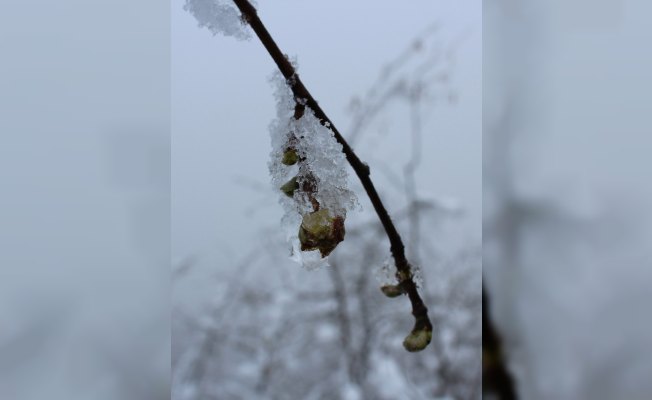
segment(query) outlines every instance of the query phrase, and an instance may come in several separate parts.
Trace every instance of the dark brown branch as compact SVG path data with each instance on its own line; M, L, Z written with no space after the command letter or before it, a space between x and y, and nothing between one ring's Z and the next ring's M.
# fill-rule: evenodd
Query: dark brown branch
M256 9L246 0L233 0L242 14L242 18L250 25L290 85L296 101L304 104L312 110L321 123L332 130L337 141L342 145L345 156L361 182L387 234L397 270L397 276L412 304L412 313L417 321L414 328L432 330L432 325L427 314L428 310L419 294L411 272L411 267L406 258L403 242L376 190L371 180L369 167L361 161L301 81L293 66L275 42L259 18Z
M500 337L494 327L492 319L489 312L489 299L483 283L482 292L482 321L483 333L482 337L483 347L483 394L498 396L496 398L500 400L516 400L515 386L513 378L506 368Z

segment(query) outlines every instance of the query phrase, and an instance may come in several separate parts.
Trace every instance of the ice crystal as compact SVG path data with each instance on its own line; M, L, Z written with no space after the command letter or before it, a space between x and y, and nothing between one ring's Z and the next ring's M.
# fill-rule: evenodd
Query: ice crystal
M388 255L381 266L375 271L376 278L381 285L394 285L398 283L396 276L396 268L392 256Z
M213 35L222 34L226 36L232 36L240 40L246 40L251 38L251 32L241 18L239 11L231 1L217 0L186 0L184 9L193 15L198 22L199 27L205 27L211 31Z
M392 256L388 255L381 266L375 270L375 276L377 280L382 286L389 285L395 285L399 283L397 277L397 270ZM423 287L423 274L421 269L418 265L410 264L410 270L412 275L412 279L419 290Z
M343 237L343 223L347 213L358 205L355 194L348 188L347 162L342 150L342 145L337 142L331 129L321 124L310 108L306 107L300 119L294 118L296 102L287 81L277 72L271 78L277 102L277 116L270 126L272 148L269 166L274 189L288 188L288 183L295 179L298 184L297 189L293 191L283 190L280 200L285 212L282 222L288 241L292 246L292 258L308 269L313 269L327 264L326 257ZM317 215L319 223L315 223Z
M422 289L423 287L424 280L423 278L423 274L421 268L417 265L411 264L411 269L413 276L413 278L412 278L416 285L418 289Z

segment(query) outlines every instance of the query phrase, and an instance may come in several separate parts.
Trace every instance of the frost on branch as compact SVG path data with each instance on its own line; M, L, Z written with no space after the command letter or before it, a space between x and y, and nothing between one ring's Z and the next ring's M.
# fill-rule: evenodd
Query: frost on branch
M277 102L277 117L270 125L272 149L269 165L273 186L281 192L280 200L285 212L282 222L288 240L292 247L292 258L308 269L313 269L327 265L327 257L344 238L344 222L348 211L358 206L356 195L348 188L347 162L341 146L336 140L331 130L322 125L311 109L307 107L299 119L294 118L296 102L288 84L281 74L277 72L272 77L271 81L275 89L275 95Z
M207 27L214 35L221 34L228 36L232 36L240 40L246 40L251 38L251 33L244 22L241 18L240 13L234 4L229 0L186 0L184 10L190 12L198 22L199 27Z
M396 297L400 294L404 294L403 290L399 293L401 282L404 280L409 279L413 280L418 289L423 289L423 274L420 267L418 265L410 264L410 275L403 274L398 272L392 257L391 255L387 255L382 265L376 269L375 274L376 278L381 285L381 291L389 297Z

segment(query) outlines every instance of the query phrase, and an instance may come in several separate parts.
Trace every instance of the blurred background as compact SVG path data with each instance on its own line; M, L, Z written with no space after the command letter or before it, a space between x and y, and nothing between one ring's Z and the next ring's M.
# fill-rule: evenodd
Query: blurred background
M86 2L73 0L56 1L37 0L29 2L2 1L0 18L0 399L79 399L161 399L169 396L170 350L169 315L170 183L170 44L170 5L151 0L136 2L120 0Z
M423 276L422 291L435 326L433 341L423 353L407 354L400 344L412 325L408 301L380 295L390 247L354 175L350 180L363 209L347 216L347 238L331 256L332 267L310 272L290 262L280 229L281 208L268 176L269 137L267 128L276 111L268 79L275 67L259 43L212 35L183 10L183 1L70 0L33 2L3 2L0 21L0 399L475 399L649 399L652 392L650 254L650 104L652 59L648 21L652 8L645 0L549 1L524 0L377 2L259 1L260 15L284 51L297 58L301 77L371 170L373 178L406 243L409 257Z
M480 1L415 1L408 7L398 2L259 1L259 15L283 51L296 58L302 80L372 172L372 178L406 243L408 259L419 268L423 277L422 292L435 327L433 342L421 353L406 353L401 343L413 325L407 298L388 299L380 292L386 264L391 264L388 240L352 169L349 183L357 194L363 210L348 213L346 239L329 258L331 267L309 272L289 260L289 247L280 226L279 191L271 186L267 164L271 148L268 126L276 116L275 101L269 79L276 66L256 38L243 42L202 30L180 0L172 3L172 398L179 399L474 399L481 398L481 149L482 26Z
M488 303L487 321L493 321L503 350L494 345L483 359L498 378L501 362L513 377L512 388L521 399L649 399L652 395L652 358L652 322L648 308L651 301L650 171L649 157L652 146L650 131L652 53L647 50L652 35L647 18L652 11L651 3L639 0L567 1L525 1L493 0L483 2L483 197L483 264ZM511 398L503 379L484 382L503 398Z

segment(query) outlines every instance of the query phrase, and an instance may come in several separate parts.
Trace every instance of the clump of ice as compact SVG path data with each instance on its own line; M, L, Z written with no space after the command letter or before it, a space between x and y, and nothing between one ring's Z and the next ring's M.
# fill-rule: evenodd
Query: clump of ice
M251 32L241 18L239 11L231 1L217 0L185 0L184 10L192 14L198 22L199 27L207 27L214 35L221 34L228 36L232 36L240 40L246 40L251 38Z
M411 265L411 269L413 276L412 280L416 283L415 284L418 289L422 289L424 284L423 273L420 266L412 264Z
M305 269L310 271L320 269L320 268L329 266L328 259L327 257L322 257L319 250L307 251L301 251L301 246L298 238L294 239L293 237L290 241L292 246L291 253L291 259L304 267ZM299 229L297 224L297 231Z
M399 282L396 277L397 269L392 256L388 255L380 267L375 272L375 277L381 285L395 285ZM410 264L412 274L412 278L418 289L422 289L424 280L421 268L417 265Z
M391 255L388 255L385 259L381 266L375 271L375 276L378 281L382 286L387 285L396 285L398 282L396 278L396 273L397 271Z
M336 140L332 131L321 123L308 106L299 120L294 119L295 101L288 83L280 73L276 71L270 80L274 87L277 104L277 117L270 125L270 129L272 149L269 167L274 188L277 189L296 175L300 184L309 179L316 184L316 191L310 195L300 190L296 190L293 199L281 193L280 200L285 212L282 222L288 241L292 247L292 258L308 269L314 269L327 264L327 259L321 257L319 251L301 251L298 233L303 215L315 211L310 197L317 201L321 209L328 209L331 215L345 217L347 212L358 207L357 197L348 187L348 173L346 169L347 162L341 146ZM302 161L292 166L282 164L282 157L290 142Z

